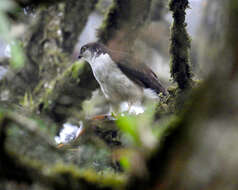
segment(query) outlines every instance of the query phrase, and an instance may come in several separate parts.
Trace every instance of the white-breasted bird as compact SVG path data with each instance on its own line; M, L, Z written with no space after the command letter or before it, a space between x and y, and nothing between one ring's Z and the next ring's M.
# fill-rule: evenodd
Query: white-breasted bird
M141 105L144 98L152 98L150 99L158 98L158 94L161 93L166 96L167 92L160 82L156 75L149 67L130 58L129 54L111 50L102 44L97 42L92 42L94 43L89 43L81 47L80 53L78 58L81 59L82 58L89 63L92 69L94 75L101 88L101 89L105 96L111 104L112 108L112 111L117 112L119 111L129 111L131 113L140 113L144 110L138 111L137 107ZM121 108L122 103L127 102L127 110L125 108ZM135 109L132 107L135 106Z

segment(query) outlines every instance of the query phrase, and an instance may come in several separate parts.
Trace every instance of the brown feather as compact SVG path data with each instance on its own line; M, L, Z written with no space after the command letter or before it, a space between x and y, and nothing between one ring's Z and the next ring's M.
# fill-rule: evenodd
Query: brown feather
M134 82L140 86L145 88L149 88L153 90L158 94L162 92L164 96L165 94L166 96L166 91L165 89L160 82L156 74L145 64L137 61L131 58L130 58L129 54L121 52L113 51L108 49L107 51L111 57L123 73Z

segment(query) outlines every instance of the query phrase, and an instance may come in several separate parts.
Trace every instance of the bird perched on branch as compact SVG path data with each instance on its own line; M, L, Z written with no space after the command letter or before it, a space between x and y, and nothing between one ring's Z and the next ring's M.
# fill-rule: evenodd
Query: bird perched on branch
M129 111L129 113L140 113L144 111L140 109L138 111L138 106L140 106L143 99L147 98L151 99L158 98L158 94L161 93L164 95L167 93L164 87L162 86L154 72L144 64L139 63L134 60L126 53L111 50L102 44L95 42L93 43L89 43L81 47L79 59L83 58L85 60L89 63L92 69L94 75L101 88L102 91L111 104L112 111L116 112L121 111ZM127 106L122 107L123 103L127 103ZM132 107L135 106L135 109Z

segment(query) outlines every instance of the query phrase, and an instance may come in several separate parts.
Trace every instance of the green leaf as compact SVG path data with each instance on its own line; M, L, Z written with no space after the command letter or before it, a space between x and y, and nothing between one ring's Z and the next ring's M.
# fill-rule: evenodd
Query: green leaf
M121 156L120 161L121 166L122 166L125 171L129 171L131 167L131 165L130 160L128 156Z
M133 143L138 145L142 144L140 142L139 132L138 134L137 126L136 117L130 116L122 116L118 118L117 123L118 127L133 140Z
M19 69L23 67L24 65L25 60L25 56L21 46L20 47L20 43L17 41L15 41L11 43L11 58L10 62L12 67L15 69Z

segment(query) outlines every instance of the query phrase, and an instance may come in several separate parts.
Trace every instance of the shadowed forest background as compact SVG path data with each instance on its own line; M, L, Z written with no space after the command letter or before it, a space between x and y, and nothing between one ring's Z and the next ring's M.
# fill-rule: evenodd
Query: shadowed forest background
M238 0L72 0L0 0L0 190L54 190L66 189L71 190L86 189L138 189L145 190L164 189L186 189L221 190L238 188L238 58ZM157 75L168 91L167 97L160 94L160 99L147 106L143 114L135 115L125 114L114 119L94 120L94 116L108 112L110 106L101 91L88 63L77 59L81 45L98 40L111 49L128 53L147 64Z

